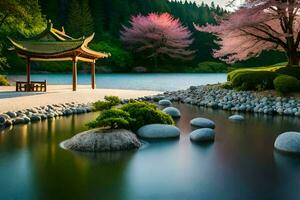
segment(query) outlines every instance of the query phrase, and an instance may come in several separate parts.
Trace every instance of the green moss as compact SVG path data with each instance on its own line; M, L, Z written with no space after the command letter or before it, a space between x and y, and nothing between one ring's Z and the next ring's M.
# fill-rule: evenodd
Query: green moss
M278 76L274 81L274 86L276 90L279 94L286 94L292 92L296 92L300 91L300 81L294 77L286 75L280 75L282 76Z

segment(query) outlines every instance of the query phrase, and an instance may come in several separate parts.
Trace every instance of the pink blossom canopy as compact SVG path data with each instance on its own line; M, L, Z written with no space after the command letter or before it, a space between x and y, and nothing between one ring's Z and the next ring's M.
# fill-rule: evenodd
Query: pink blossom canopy
M211 25L201 26L195 25L195 28L200 31L213 33L218 36L219 40L215 42L220 45L220 49L214 51L214 56L222 59L230 63L245 60L254 56L258 56L263 50L275 50L287 52L288 56L292 53L297 54L300 38L300 21L299 14L300 0L246 0L244 4L234 12L220 20L219 25Z
M150 52L148 58L155 57L159 55L167 55L172 58L185 59L191 59L194 51L188 50L188 47L192 44L191 33L188 28L182 25L179 19L174 19L170 14L166 13L160 14L152 13L146 16L138 15L132 17L130 23L131 27L123 26L124 30L121 33L121 38L124 42L124 43L137 52Z

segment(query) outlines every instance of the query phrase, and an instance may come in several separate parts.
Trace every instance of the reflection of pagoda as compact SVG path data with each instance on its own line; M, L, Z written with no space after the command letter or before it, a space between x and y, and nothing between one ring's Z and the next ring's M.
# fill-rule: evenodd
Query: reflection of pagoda
M86 38L84 37L77 39L72 38L65 33L64 29L63 27L61 31L57 29L53 28L53 25L50 20L46 29L41 33L36 36L29 38L25 38L21 40L17 40L10 38L9 39L13 45L14 49L20 57L27 59L27 82L28 86L31 82L30 77L30 61L62 61L69 60L73 61L73 91L77 90L76 89L77 81L77 62L80 61L91 63L92 71L92 88L95 89L95 63L97 59L106 58L110 55L108 54L94 51L88 48L88 44L93 40L94 34Z

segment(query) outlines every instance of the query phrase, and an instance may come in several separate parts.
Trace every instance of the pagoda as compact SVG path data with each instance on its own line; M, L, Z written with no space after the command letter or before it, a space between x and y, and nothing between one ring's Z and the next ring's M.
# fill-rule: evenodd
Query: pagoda
M33 37L28 38L22 37L25 39L19 40L8 38L13 45L12 50L16 51L18 56L22 58L26 59L27 63L26 68L27 79L24 83L25 87L25 91L34 91L34 87L30 87L33 85L31 81L30 74L30 61L64 61L68 60L72 61L73 65L72 70L72 79L73 91L76 91L77 85L77 62L79 61L91 63L91 79L92 89L95 89L96 85L95 80L95 64L96 60L109 57L111 55L107 53L97 52L88 48L88 44L93 40L94 34L88 37L82 37L78 39L75 39L65 33L64 28L60 30L53 28L53 24L49 21L45 30L39 34Z

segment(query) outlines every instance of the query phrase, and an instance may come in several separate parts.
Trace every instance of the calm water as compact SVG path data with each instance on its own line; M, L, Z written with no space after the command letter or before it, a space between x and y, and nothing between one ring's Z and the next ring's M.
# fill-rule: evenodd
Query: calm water
M161 91L172 90L185 89L192 85L197 85L212 84L226 81L226 74L185 74L181 73L175 74L154 74L96 74L96 83L98 88L113 89L129 89L150 90ZM72 83L72 74L32 74L32 80L40 81L43 80L47 80L49 84L68 85ZM88 74L78 74L78 84L86 85L90 84L91 76ZM14 75L12 76L8 76L10 80L14 81L17 80L25 80L27 77L20 75Z
M80 154L64 150L59 147L60 142L85 129L84 124L95 117L96 113L78 116L74 116L25 126L17 126L11 130L6 130L0 133L0 199L105 199L144 200L221 199L250 199L300 199L300 158L283 156L273 151L273 144L276 137L280 132L292 130L300 131L299 119L266 116L262 115L246 115L246 121L242 123L234 123L227 120L230 113L222 111L209 110L186 105L174 105L181 110L183 117L176 123L182 132L179 140L172 140L151 142L143 148L135 152L84 154ZM216 122L216 141L212 144L201 145L193 144L189 141L188 133L192 130L189 124L190 119L197 116L208 117Z

